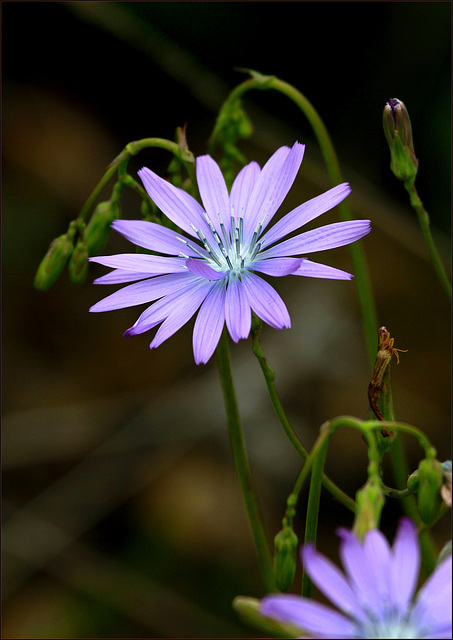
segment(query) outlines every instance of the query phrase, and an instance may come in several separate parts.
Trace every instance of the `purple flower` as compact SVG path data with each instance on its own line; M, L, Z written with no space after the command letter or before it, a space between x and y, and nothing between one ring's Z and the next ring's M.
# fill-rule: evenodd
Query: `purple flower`
M112 272L95 280L96 284L122 284L136 281L95 304L89 311L100 312L153 302L124 335L131 336L145 332L161 324L149 347L156 348L185 324L198 311L193 333L194 358L197 364L206 363L216 349L225 322L232 341L248 338L251 327L251 310L266 323L279 330L290 327L290 318L285 304L274 288L255 272L275 277L294 275L333 279L351 279L351 274L298 256L346 245L370 232L370 221L362 220L334 223L281 240L289 234L341 202L350 192L349 184L344 183L295 208L268 230L266 229L293 184L303 158L304 146L296 142L292 148L282 147L276 151L261 170L257 162L251 162L240 171L229 194L222 174L216 162L208 155L196 158L197 180L203 207L186 192L174 186L145 167L138 172L150 197L169 219L190 237L148 221L114 221L112 227L135 244L162 255L128 254L90 258L95 262L113 268Z
M267 596L262 600L260 610L262 615L300 628L312 638L452 638L452 612L451 608L452 574L451 555L438 566L414 598L420 566L420 551L416 527L410 519L402 517L392 549L381 532L375 529L368 532L363 543L351 532L340 528L339 533L341 538L340 555L346 575L311 545L305 545L302 550L302 558L306 572L317 587L340 611L300 596L280 594Z

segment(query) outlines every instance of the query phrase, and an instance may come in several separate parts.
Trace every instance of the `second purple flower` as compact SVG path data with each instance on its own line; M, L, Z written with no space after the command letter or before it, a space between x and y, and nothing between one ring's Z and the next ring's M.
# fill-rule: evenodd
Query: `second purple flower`
M292 185L302 162L305 146L296 142L292 148L280 147L262 168L254 161L240 171L229 194L222 173L216 162L208 155L196 158L197 181L203 207L185 191L177 188L145 167L138 172L150 197L164 214L185 233L179 233L157 224L145 221L115 220L111 226L136 245L163 255L127 254L91 258L90 260L115 269L94 281L98 284L130 284L95 304L89 311L101 312L153 302L124 335L131 336L145 332L161 324L149 347L156 348L185 324L198 311L193 333L193 347L196 364L206 363L212 355L219 341L225 323L232 339L236 342L249 336L251 325L251 311L268 324L279 330L290 327L290 318L285 304L275 289L255 272L275 277L294 275L332 279L352 279L352 274L308 260L304 255L345 245L357 240L370 232L370 221L362 220L334 223L284 239L288 235L341 202L350 192L349 184L344 183L300 205L266 230Z

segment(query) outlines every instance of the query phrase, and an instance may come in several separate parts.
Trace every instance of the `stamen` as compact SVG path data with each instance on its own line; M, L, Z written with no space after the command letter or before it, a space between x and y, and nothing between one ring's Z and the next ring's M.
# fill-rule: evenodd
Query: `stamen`
M225 245L229 251L230 245L230 244L226 231L223 221L222 221L220 213L218 213L219 222L222 233L225 243Z
M239 257L241 245L240 242L240 233L239 228L236 228L235 231L235 239L236 253L238 257Z
M227 263L229 268L232 270L234 270L234 268L229 256L227 252L223 246L222 248L222 253Z
M261 243L257 243L252 252L250 258L251 261L253 261L260 250L261 248Z

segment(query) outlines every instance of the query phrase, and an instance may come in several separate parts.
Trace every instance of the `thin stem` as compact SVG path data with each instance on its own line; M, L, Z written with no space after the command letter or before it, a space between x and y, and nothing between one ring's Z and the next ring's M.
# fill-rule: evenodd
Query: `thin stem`
M179 158L187 170L192 183L197 183L194 181L195 173L195 161L192 153L186 149L182 148L176 143L165 139L157 138L146 138L134 142L128 143L121 153L110 163L105 173L84 204L79 214L79 218L84 219L100 194L106 185L120 167L122 167L123 174L125 174L127 163L130 158L138 153L143 149L152 147L164 149L169 151Z
M264 583L267 591L271 592L276 591L273 574L272 559L266 535L251 471L246 452L240 421L232 375L227 335L224 331L217 347L217 359L226 410L229 436L237 474L252 533Z
M413 207L417 214L425 241L428 249L431 260L438 278L450 301L452 298L452 288L439 255L433 239L430 228L430 219L428 214L424 207L416 189L415 184L405 183L405 187L409 194L411 206Z
M273 407L280 424L289 440L300 457L305 461L308 456L308 452L300 441L297 435L293 429L286 415L280 400L275 383L275 375L264 354L260 341L260 328L256 329L252 325L253 347L253 352L257 358L263 373ZM324 473L322 475L322 483L326 489L337 500L355 514L356 505L355 501L344 492ZM258 324L256 318L253 320Z
M323 471L327 452L328 440L324 441L314 462L311 477L306 517L305 536L305 543L311 543L316 545L318 519L321 491ZM303 571L302 578L302 595L306 597L311 597L313 588L312 583L305 571Z

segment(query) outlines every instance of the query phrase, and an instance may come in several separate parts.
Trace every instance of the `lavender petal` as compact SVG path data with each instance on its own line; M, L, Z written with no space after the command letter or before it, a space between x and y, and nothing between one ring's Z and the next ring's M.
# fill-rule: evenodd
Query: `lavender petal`
M207 363L211 357L217 346L222 332L225 321L225 281L214 284L201 306L196 319L193 332L193 348L195 361L197 365Z
M343 183L316 197L302 204L291 212L287 214L272 227L261 239L261 243L262 247L268 246L272 244L326 212L330 210L346 198L352 190L348 183Z
M371 231L370 220L355 220L350 221L335 223L328 225L302 233L292 238L282 242L269 249L260 252L260 258L278 257L305 254L339 247L356 241Z

